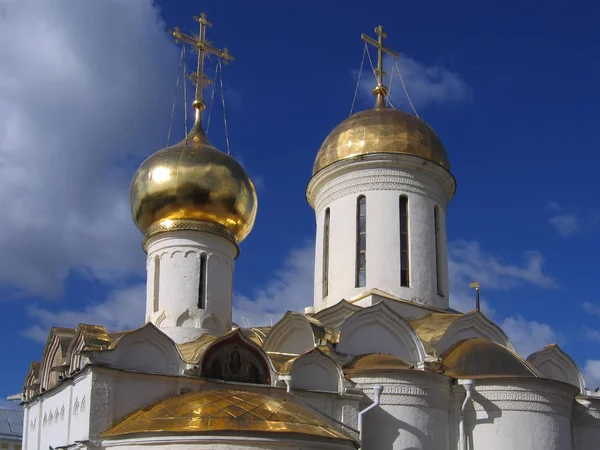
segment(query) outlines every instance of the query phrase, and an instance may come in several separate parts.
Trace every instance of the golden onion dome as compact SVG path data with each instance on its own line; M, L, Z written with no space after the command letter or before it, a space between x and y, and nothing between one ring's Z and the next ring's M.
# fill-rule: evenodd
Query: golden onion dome
M313 169L313 175L322 169L340 160L348 159L378 153L406 154L420 157L438 164L450 171L450 163L445 149L439 137L427 123L413 115L399 110L387 109L381 103L380 107L355 113L337 126L324 141L317 155Z
M216 432L232 432L238 435L249 433L267 433L271 434L292 433L314 437L352 442L352 438L339 431L303 407L292 402L292 397L275 393L268 395L250 391L224 389L220 390L208 390L170 397L140 408L100 435L104 438L123 437L128 435L158 433L210 434Z
M229 237L235 242L241 242L250 232L253 226L257 210L257 197L255 188L247 173L235 159L211 146L204 133L198 116L196 122L185 140L157 152L144 161L134 176L130 190L130 200L132 216L138 228L149 237L158 232L173 229L198 229L216 233Z
M458 342L444 352L441 356L445 375L455 378L475 379L482 378L511 377L542 377L540 373L522 358L518 355L502 345L486 339L472 338Z

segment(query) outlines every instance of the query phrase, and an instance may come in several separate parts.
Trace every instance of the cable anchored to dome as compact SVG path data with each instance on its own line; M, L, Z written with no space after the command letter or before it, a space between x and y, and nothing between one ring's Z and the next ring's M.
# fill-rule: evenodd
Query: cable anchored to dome
M400 55L389 48L383 46L383 39L387 37L382 25L377 26L374 31L378 35L378 39L376 40L363 33L360 37L368 44L370 44L376 47L378 52L378 60L377 69L374 69L377 80L377 85L374 90L373 93L376 97L375 109L385 108L385 97L387 96L388 88L383 84L383 80L385 73L383 70L383 54L384 52L396 58Z
M194 18L199 24L199 35L193 34L189 35L182 33L178 27L174 27L174 29L169 31L176 43L182 42L191 46L197 51L198 55L196 72L192 73L189 77L195 85L196 89L194 101L192 105L195 110L195 126L201 125L201 113L206 107L203 97L203 90L210 84L215 82L205 74L205 57L212 54L225 63L234 60L226 47L222 49L217 48L207 41L206 36L207 27L212 27L212 23L207 20L206 16L203 12L200 16L194 16Z

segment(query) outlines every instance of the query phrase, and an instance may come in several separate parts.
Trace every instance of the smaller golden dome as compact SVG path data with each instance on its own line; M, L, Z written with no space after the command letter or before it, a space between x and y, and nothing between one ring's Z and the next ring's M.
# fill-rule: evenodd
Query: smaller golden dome
M435 131L425 122L415 116L405 112L382 107L363 111L354 114L338 125L329 135L322 144L315 161L313 169L313 175L322 169L340 160L376 153L392 153L418 156L438 164L450 171L450 164L445 148Z
M150 235L154 232L170 229L200 229L197 223L207 223L216 230L240 242L248 235L253 226L257 210L257 198L254 185L244 169L234 158L218 150L208 142L198 118L186 139L175 145L156 152L143 162L133 178L130 191L130 200L132 215L137 226L142 232Z
M354 360L344 366L343 370L345 374L355 374L369 372L394 371L401 370L409 370L413 368L413 365L401 358L390 354L372 353L374 354L366 354L357 356Z
M208 390L167 398L141 408L126 417L100 436L105 437L115 437L143 433L189 433L234 432L239 435L245 433L294 433L316 437L352 441L350 437L335 429L301 406L291 402L289 396L269 396L255 392L224 389L222 390Z
M502 345L486 339L473 338L461 341L452 346L441 355L443 366L444 374L453 378L475 379L480 378L513 377L542 377L538 371L518 355Z

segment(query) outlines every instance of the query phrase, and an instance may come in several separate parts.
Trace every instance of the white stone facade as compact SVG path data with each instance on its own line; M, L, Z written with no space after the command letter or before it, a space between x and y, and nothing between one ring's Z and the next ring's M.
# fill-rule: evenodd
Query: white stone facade
M307 198L315 210L317 225L315 259L314 304L318 311L343 299L350 300L374 288L380 289L399 298L442 309L448 308L449 281L447 261L446 208L455 190L454 178L446 169L415 156L394 154L372 154L356 159L342 160L318 172L308 184ZM357 246L357 198L366 196L366 282L364 286L357 287L356 276ZM402 195L408 196L409 270L409 286L401 286L400 225L399 202ZM327 209L330 215L327 296L324 295L324 222ZM436 213L438 232L436 240Z
M226 238L210 233L198 231L174 231L161 233L149 239L146 244L147 256L147 287L146 320L152 322L178 343L191 341L206 333L216 336L223 335L231 329L232 291L234 260L237 255L237 247Z

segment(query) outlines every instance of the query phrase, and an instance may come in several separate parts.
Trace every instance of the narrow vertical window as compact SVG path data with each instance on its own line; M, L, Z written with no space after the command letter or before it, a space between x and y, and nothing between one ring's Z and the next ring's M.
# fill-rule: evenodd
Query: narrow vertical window
M356 287L362 287L366 286L366 196L360 196L357 200L357 226L356 230L357 234L356 241Z
M153 291L153 311L156 312L159 310L159 288L160 266L160 256L156 255L154 259L154 268Z
M328 297L328 289L329 267L329 248L330 226L330 210L328 207L325 211L324 223L323 246L323 261L322 294L323 298Z
M434 208L434 217L435 239L435 252L436 274L437 290L438 294L443 295L443 289L441 277L441 266L440 243L441 242L440 235L440 224L439 207L436 205Z
M198 288L198 308L203 309L205 308L206 300L206 254L202 253L200 256L199 279Z
M400 276L401 286L405 287L409 287L409 242L408 219L408 197L405 195L401 195L399 201L400 236Z

